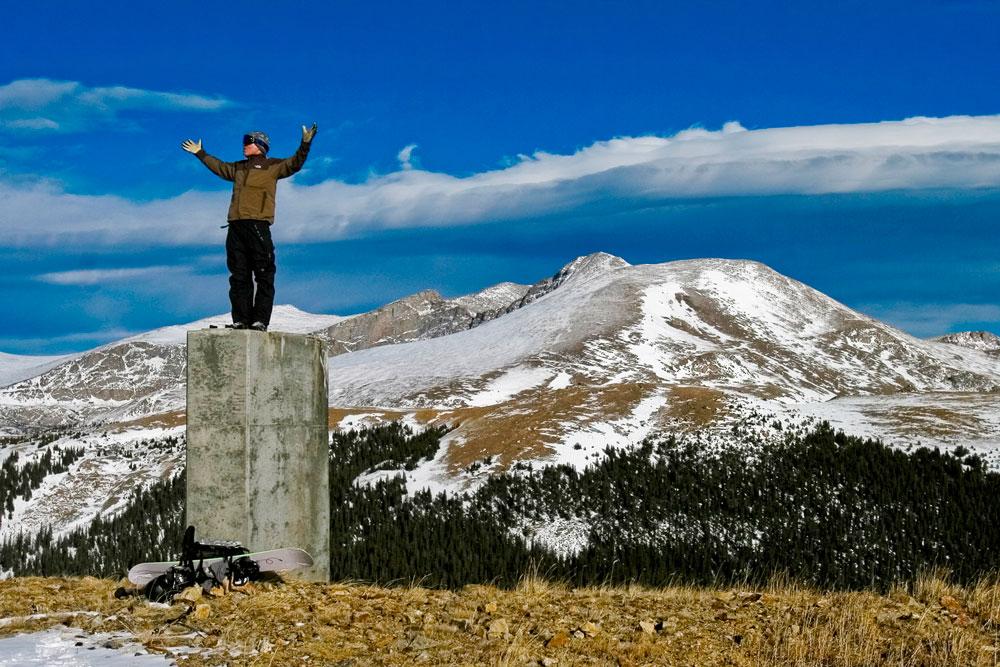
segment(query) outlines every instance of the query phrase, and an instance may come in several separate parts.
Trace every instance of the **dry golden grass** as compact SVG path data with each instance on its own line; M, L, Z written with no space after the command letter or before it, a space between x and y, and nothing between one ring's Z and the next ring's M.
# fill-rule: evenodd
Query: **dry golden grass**
M918 436L944 438L968 434L980 433L986 428L982 420L973 414L963 413L943 407L921 406L895 406L877 416L893 426L897 432Z
M551 453L550 446L561 441L566 434L562 424L571 422L582 428L589 423L621 419L631 414L637 404L654 389L653 383L631 382L606 385L574 384L560 389L536 388L520 393L515 399L493 406L455 409L442 416L443 420L462 425L455 431L455 437L462 440L453 444L449 450L446 462L453 473L488 456L498 459L502 470L517 460L546 458Z
M1000 581L992 577L969 587L954 586L941 572L927 574L910 587L897 586L884 595L871 592L823 592L778 578L761 587L712 588L678 585L655 589L636 586L609 586L574 589L532 572L513 591L474 585L458 591L431 590L415 586L388 588L355 583L311 584L295 582L251 585L248 590L161 607L139 599L115 600L111 594L118 583L90 578L59 579L23 578L0 581L0 635L40 629L64 623L90 631L128 631L153 651L171 654L181 646L197 649L183 664L278 665L437 665L749 665L909 666L996 665L999 657Z
M171 428L186 424L186 410L178 410L159 414L147 416L133 420L128 421L118 422L109 426L109 430L116 430L121 431L136 428Z
M693 427L703 427L715 423L722 415L725 409L725 394L721 391L706 387L684 386L671 386L668 391L668 403L661 412L661 417L680 421Z
M352 415L366 414L367 415L377 415L377 418L385 422L398 421L404 416L404 412L400 411L393 411L376 408L331 408L328 409L328 425L330 429L335 429L345 417Z

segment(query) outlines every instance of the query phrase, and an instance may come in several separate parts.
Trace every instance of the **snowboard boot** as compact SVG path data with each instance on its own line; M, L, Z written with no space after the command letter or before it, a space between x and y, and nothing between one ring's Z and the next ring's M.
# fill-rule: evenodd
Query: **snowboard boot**
M262 332L267 332L267 325L259 321L252 323L250 328Z
M249 328L245 323L239 322L235 322L230 325L226 325L226 328L230 329L239 330L244 330Z

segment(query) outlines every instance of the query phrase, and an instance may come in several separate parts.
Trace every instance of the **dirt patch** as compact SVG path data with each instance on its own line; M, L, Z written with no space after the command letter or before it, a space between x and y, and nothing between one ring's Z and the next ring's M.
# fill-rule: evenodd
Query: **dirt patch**
M341 421L345 418L352 415L373 415L378 419L388 422L401 420L405 413L401 411L394 411L375 408L328 408L328 427L332 430L337 429Z
M413 418L418 422L425 424L436 423L440 422L442 415L447 415L447 411L443 412L430 409L421 409L423 410L418 410L413 413Z
M121 431L138 428L172 428L186 424L186 410L178 410L155 415L151 415L129 421L120 422L110 425L109 430Z
M674 420L696 427L705 427L716 423L724 414L726 410L725 394L721 391L713 388L690 386L673 386L668 389L668 402L659 413L660 421L666 424L666 420Z
M561 441L565 430L563 422L577 422L581 427L590 423L620 419L629 415L639 402L656 387L651 383L622 383L608 386L591 386L576 384L559 389L537 388L519 395L516 400L484 408L462 408L452 411L447 417L462 424L454 436L458 441L452 443L446 461L453 474L473 463L488 457L498 459L502 470L517 460L543 458L551 453L549 446Z
M745 328L739 326L740 322L729 314L722 311L714 297L708 296L693 288L689 288L684 292L675 293L675 299L679 302L686 305L698 315L699 319L718 331L737 340L746 340L754 338ZM698 337L704 337L704 333L698 332Z
M460 410L440 410L427 408L414 410L395 410L380 408L350 407L352 408L328 408L328 423L331 430L336 429L338 424L345 418L352 415L372 415L371 420L381 423L387 423L401 420L408 416L422 426L427 426L447 424L453 424L456 420L456 415Z
M960 436L975 436L980 434L987 428L982 420L972 414L956 412L947 408L928 406L893 406L886 410L870 416L896 431L905 435L941 438Z

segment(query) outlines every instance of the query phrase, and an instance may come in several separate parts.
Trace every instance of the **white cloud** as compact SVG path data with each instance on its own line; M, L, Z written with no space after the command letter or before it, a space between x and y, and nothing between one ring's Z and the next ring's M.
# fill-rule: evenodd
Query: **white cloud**
M145 332L121 327L109 327L100 330L30 338L6 336L0 337L0 347L24 349L54 349L65 348L81 350L110 341L117 340L137 335Z
M154 278L159 279L186 269L169 266L147 266L149 267L103 269L74 270L42 274L36 277L38 281L59 285L88 285L103 284Z
M719 196L861 192L931 188L979 188L1000 186L1000 116L967 117L963 116L849 125L827 125L749 130L730 122L720 130L690 129L671 136L624 137L595 143L567 156L538 151L507 167L461 178L415 168L405 169L412 151L405 148L398 154L404 169L356 184L332 180L304 187L285 180L279 186L278 216L274 231L278 239L304 242L333 240L378 229L469 224L561 214L598 206L620 210L675 199ZM4 200L4 233L7 244L29 245L80 240L95 243L201 244L215 241L209 232L221 222L227 209L228 194L191 191L170 199L138 203L110 195L92 196L66 194L53 184L13 185L0 182L0 199ZM204 183L214 178L205 171Z
M411 157L414 149L417 148L417 144L410 144L401 149L397 156L397 157L403 170L409 170L413 169L413 165L411 162Z
M4 204L0 227L4 232L4 246L17 246L83 243L97 245L112 245L122 243L157 246L172 245L198 245L212 242L213 232L217 231L219 239L225 239L225 231L218 229L225 216L227 193L188 192L172 198L145 202L136 202L113 195L82 195L67 193L56 183L47 181L13 185L0 181L0 199Z
M3 121L6 127L16 129L39 130L57 130L61 127L59 123L49 118L37 117L33 118L29 118L15 119L7 121Z
M223 108L232 104L223 98L212 98L194 94L153 91L122 86L90 87L76 81L60 81L40 78L16 80L0 87L0 128L24 131L51 131L70 132L84 130L98 124L115 120L122 111L145 109L211 111Z
M944 303L939 304L927 303L895 303L893 304L871 304L859 306L858 309L892 325L918 336L928 337L941 335L957 330L969 329L969 323L1000 321L1000 305L992 304Z

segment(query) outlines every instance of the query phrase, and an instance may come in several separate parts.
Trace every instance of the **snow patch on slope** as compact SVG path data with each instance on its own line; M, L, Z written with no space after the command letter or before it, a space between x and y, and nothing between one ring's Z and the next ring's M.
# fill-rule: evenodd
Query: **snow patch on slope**
M62 666L85 667L95 666L106 667L147 667L177 665L174 661L162 655L148 653L144 646L132 635L126 632L89 634L79 629L62 626L41 631L0 638L0 667L45 667ZM83 615L89 612L79 612Z
M455 298L451 300L465 307L472 312L490 311L505 307L524 296L531 286L509 282L505 282L494 285L476 293Z
M564 435L559 443L551 447L553 453L544 460L546 464L567 464L581 470L591 463L588 459L600 457L606 447L625 448L636 445L654 432L656 425L655 415L667 402L666 397L660 394L653 394L642 399L628 415L620 419L582 423L563 423Z
M176 446L150 446L150 441L161 441L166 437L183 438L184 426L170 428L134 429L116 433L93 433L80 436L65 436L50 444L64 448L84 448L84 456L72 464L67 472L46 477L27 502L19 496L15 501L12 516L0 525L0 539L12 537L19 532L33 534L50 525L56 538L76 529L88 525L97 515L112 516L124 509L135 490L147 487L179 470L184 464L183 443Z
M541 353L582 341L595 329L600 329L604 320L609 326L617 317L616 313L596 311L588 307L592 290L613 281L613 277L607 274L594 276L581 288L561 287L514 311L477 327L437 338L367 349L334 357L329 360L330 406L456 407L481 388L472 381L497 370L517 365ZM466 389L439 401L424 391L455 382L465 383Z
M378 470L360 475L353 483L360 486L374 484L383 479L392 479L400 476L404 477L407 493L412 494L417 491L424 490L430 490L433 495L444 493L452 495L465 489L465 481L450 475L446 461L449 449L446 436L442 440L436 454L429 460L423 460L412 470L397 469L385 470Z
M72 358L77 355L36 356L32 355L17 355L0 352L0 387L4 387L41 374Z
M498 377L490 381L483 390L471 396L466 400L466 405L474 407L481 407L495 405L506 401L522 392L540 385L553 376L553 371L543 367L529 367L519 366L508 370Z

